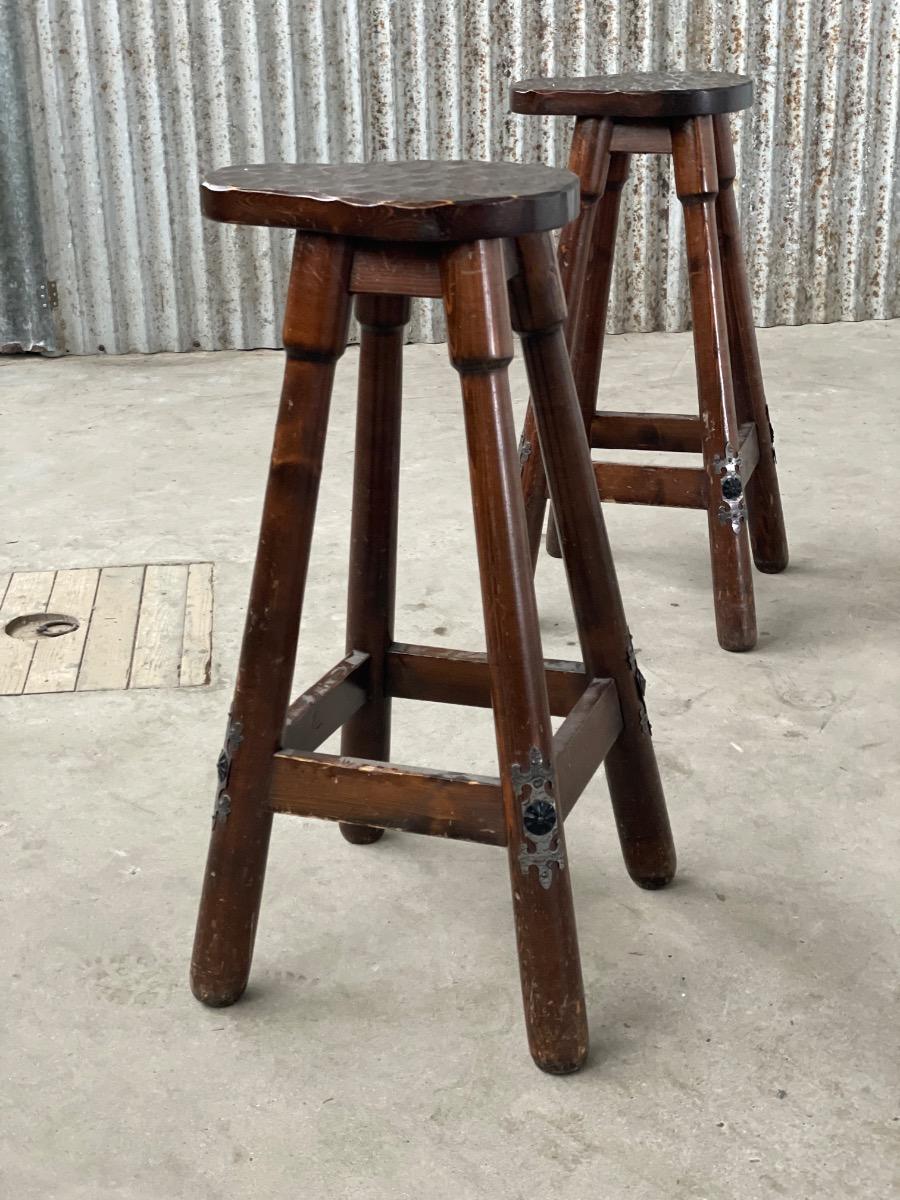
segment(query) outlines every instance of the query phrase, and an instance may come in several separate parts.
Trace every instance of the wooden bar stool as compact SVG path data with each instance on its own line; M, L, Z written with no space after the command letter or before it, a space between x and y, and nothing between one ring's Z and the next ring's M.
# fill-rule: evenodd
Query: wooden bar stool
M570 309L566 331L580 404L592 448L703 452L703 469L596 463L594 469L601 497L609 501L703 509L707 511L718 639L723 648L737 652L753 648L757 634L747 529L756 567L773 574L787 567L788 553L769 417L764 393L733 185L735 166L728 116L752 103L752 81L744 76L712 72L675 72L527 80L511 85L511 108L517 113L576 116L569 166L581 178L580 216L560 237L559 260ZM620 198L632 153L672 154L676 192L684 208L700 417L595 410ZM524 469L530 540L536 556L546 501L546 487L537 455ZM551 521L547 549L559 556L558 544ZM532 441L530 417L524 440Z
M562 330L565 307L549 230L566 224L577 209L577 179L567 171L503 164L414 162L402 164L231 167L214 173L202 185L203 212L217 221L295 228L297 233L284 325L286 368L234 699L218 770L219 782L192 965L193 993L207 1005L230 1005L247 986L273 812L336 819L349 842L375 842L386 828L507 846L529 1047L539 1067L555 1073L577 1070L587 1053L587 1022L562 822L603 759L627 868L639 886L661 888L675 873L675 857L643 696L591 470ZM394 637L402 341L411 295L442 297L448 318L450 357L461 381L488 654L398 644ZM346 656L289 707L289 701L335 364L345 348L352 295L362 325ZM507 377L513 351L510 314L523 342L537 425L581 642L583 662L543 661ZM493 708L499 761L498 779L389 764L392 696ZM318 746L342 727L341 756L319 753ZM566 718L554 737L550 714Z

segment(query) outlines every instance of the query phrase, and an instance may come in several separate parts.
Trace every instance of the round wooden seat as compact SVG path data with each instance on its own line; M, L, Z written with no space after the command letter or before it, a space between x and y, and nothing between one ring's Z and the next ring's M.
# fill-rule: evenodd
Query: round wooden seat
M662 119L738 112L752 104L752 80L744 75L707 71L637 72L569 78L534 78L513 83L510 90L511 108L516 113L548 115L602 116L634 119Z
M282 226L310 232L386 240L440 242L506 237L560 228L573 219L578 210L578 179L572 172L536 165L463 161L442 162L416 161L360 164L271 164L231 166L212 172L201 184L203 214L217 221L262 226Z

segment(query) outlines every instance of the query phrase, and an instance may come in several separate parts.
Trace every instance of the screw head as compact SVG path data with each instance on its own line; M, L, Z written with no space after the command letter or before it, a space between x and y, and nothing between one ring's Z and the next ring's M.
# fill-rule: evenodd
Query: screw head
M556 809L553 804L545 800L540 800L527 805L523 814L523 823L526 831L536 837L545 835L555 827L557 819Z

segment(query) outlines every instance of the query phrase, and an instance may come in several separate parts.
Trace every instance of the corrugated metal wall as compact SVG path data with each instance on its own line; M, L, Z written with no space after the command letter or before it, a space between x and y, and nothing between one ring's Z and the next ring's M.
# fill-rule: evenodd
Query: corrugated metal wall
M900 203L897 180L900 85L900 4L890 0L365 0L30 0L22 45L38 205L34 219L43 239L50 278L57 280L63 348L77 352L275 346L287 268L289 236L202 224L196 186L204 169L234 161L449 157L565 161L566 123L512 117L505 112L508 80L535 74L703 66L748 72L757 81L757 106L740 128L741 198L758 323L766 325L900 316ZM635 249L620 256L610 317L614 330L680 329L686 325L686 287L678 206L669 207L669 165L661 159L638 160L621 233ZM442 332L424 304L417 311L413 336L430 340Z
M17 0L0 0L0 353L39 350L53 351L55 344L55 333L46 285L47 274L39 222L35 218L37 203L34 166L30 141L26 133L28 126L23 60L19 50L23 40L20 24L22 16Z

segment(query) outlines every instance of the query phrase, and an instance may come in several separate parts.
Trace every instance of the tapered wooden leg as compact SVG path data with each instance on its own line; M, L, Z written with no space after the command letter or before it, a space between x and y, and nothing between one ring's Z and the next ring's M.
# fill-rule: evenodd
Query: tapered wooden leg
M740 444L739 427L733 395L724 290L720 261L715 206L718 187L712 117L692 117L672 129L673 155L676 189L684 209L698 390L703 430L702 449L708 484L708 523L717 629L720 646L731 651L747 651L755 645L757 636L750 555L738 449Z
M441 265L451 359L461 377L493 704L508 842L509 864L526 1022L531 1052L538 1066L554 1074L577 1070L586 1059L588 1032L571 889L562 824L556 805L551 727L507 375L512 346L502 244L496 241L456 246L448 251Z
M736 408L740 423L755 421L759 451L758 463L746 486L747 517L754 560L758 570L776 574L788 566L789 555L773 443L773 433L766 401L753 318L752 304L741 238L737 201L734 189L735 161L728 116L723 114L713 118L714 123L719 192L716 204L716 215L728 318L728 334Z
M578 256L584 263L568 277L561 272L563 285L569 308L566 324L566 334L575 385L585 430L589 443L591 423L596 409L622 191L629 172L630 154L616 152L606 155L607 170L599 181L601 193L596 204L593 225L578 248ZM547 549L552 556L561 557L561 551L555 523L551 521L548 528ZM586 179L587 165L582 157L581 178Z
M393 639L396 580L403 339L411 304L406 297L383 295L360 295L355 302L361 333L347 623L347 652L358 650L370 654L368 700L342 728L341 753L346 756L384 761L390 758L391 699L385 690L386 652ZM384 829L342 822L339 829L348 842L365 845L379 840Z
M561 232L558 251L559 268L571 303L569 333L573 334L577 324L577 311L586 273L593 268L592 258L595 222L599 198L604 192L610 158L609 151L613 127L611 118L579 118L575 125L568 163L569 169L579 176L581 201L579 216ZM529 405L520 446L522 481L532 559L536 562L547 499L546 480L540 458L540 448L535 433L534 415ZM548 549L557 556L552 514L548 528Z
M676 856L644 702L643 687L626 621L563 335L565 304L548 234L531 234L516 241L520 272L510 283L514 328L521 334L538 432L552 497L583 656L589 677L611 677L616 681L623 717L623 731L604 761L622 850L630 876L643 888L661 888L675 876Z
M197 998L212 1006L230 1005L241 996L247 984L262 892L272 816L267 806L273 756L279 745L292 680L335 363L346 344L350 305L347 291L352 254L347 246L336 239L297 235L284 326L287 361L232 710L219 767L219 784L192 961L191 986Z

